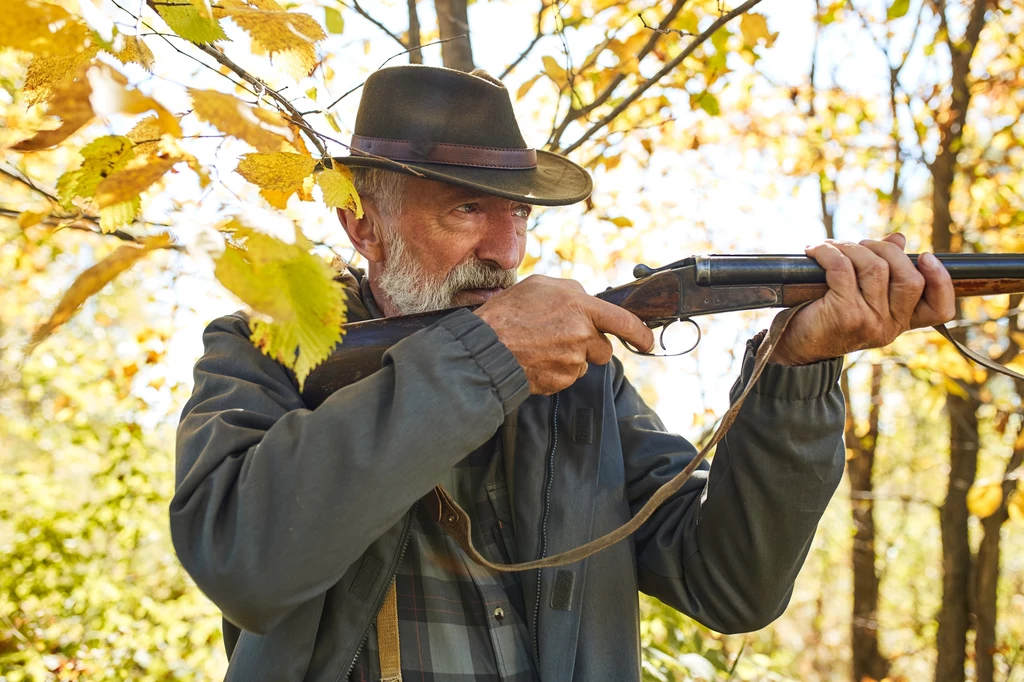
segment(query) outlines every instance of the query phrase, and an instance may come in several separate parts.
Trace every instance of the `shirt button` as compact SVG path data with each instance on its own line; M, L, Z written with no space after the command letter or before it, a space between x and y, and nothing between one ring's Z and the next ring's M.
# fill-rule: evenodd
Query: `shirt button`
M496 607L493 613L495 619L499 622L503 620L505 615L503 609L500 607Z

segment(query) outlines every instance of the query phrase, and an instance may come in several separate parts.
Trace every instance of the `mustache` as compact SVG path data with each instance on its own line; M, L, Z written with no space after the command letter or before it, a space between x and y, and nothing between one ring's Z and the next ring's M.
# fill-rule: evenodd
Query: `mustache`
M516 283L518 277L516 269L501 269L474 258L455 266L442 283L442 288L446 291L454 293L469 289L509 288Z

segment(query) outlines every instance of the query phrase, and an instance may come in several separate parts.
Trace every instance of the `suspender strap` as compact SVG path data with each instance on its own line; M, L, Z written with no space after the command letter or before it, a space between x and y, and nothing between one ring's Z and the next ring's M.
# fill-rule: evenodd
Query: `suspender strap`
M381 678L381 682L402 682L397 603L396 583L393 578L385 596L385 600L377 616L376 620Z

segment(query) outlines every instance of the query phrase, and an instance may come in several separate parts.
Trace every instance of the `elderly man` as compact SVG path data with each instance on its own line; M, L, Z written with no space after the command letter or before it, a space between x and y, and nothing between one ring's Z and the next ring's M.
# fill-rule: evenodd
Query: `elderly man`
M844 352L889 343L900 331L951 319L954 293L948 276L934 258L921 257L919 271L902 252L903 239L826 244L807 250L827 271L830 293L797 314L716 455L631 538L571 566L501 574L472 562L419 501L441 483L472 517L474 543L491 562L527 561L567 550L620 526L696 454L690 442L668 432L626 379L605 334L613 334L641 349L654 345L650 330L625 310L588 296L576 282L535 276L514 284L525 250L530 207L582 201L592 190L587 172L561 156L529 149L522 140L506 90L488 75L409 65L378 71L365 84L348 164L354 168L366 215L343 211L339 218L369 271L348 289L351 320L465 306L391 348L377 372L333 394L314 410L306 409L293 375L252 347L244 313L217 319L204 332L206 351L195 367L195 391L183 411L177 439L177 491L169 511L174 544L184 566L223 613L229 680L495 680L639 680L638 590L653 595L719 632L761 629L784 611L821 514L842 475L844 405L837 383ZM747 343L743 376L747 376L760 335Z

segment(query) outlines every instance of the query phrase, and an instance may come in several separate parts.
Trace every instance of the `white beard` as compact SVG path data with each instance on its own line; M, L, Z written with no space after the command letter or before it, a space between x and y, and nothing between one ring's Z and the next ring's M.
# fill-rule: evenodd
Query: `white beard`
M404 239L396 229L385 228L383 237L388 252L377 280L377 286L382 294L388 297L399 314L406 315L441 310L458 306L456 298L465 289L508 288L517 282L517 273L515 269L501 270L485 264L474 256L454 267L444 278L439 281L427 274L421 263L413 259Z

